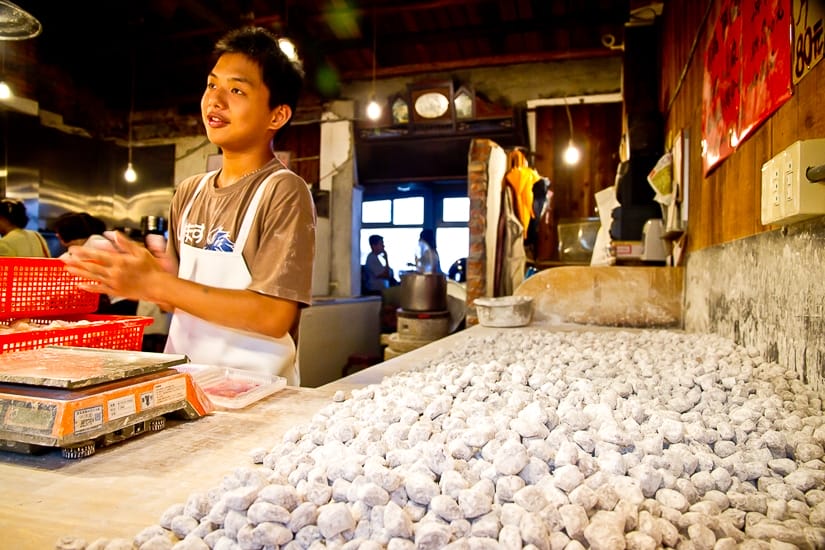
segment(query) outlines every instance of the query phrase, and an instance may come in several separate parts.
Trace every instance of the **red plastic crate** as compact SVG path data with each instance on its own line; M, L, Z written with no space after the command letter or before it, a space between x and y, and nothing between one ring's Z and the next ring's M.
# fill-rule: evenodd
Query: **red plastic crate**
M77 286L77 282L84 280L65 271L65 265L60 259L48 258L0 257L0 314L0 318L18 318L36 316L55 316L67 314L88 313L96 311L100 295L81 290Z
M153 322L152 317L87 314L62 316L58 319L53 317L43 318L31 318L29 322L39 324L48 324L56 320L74 322L89 320L89 324L77 325L55 328L45 328L4 334L0 334L0 353L15 351L35 349L50 345L78 346L105 349L112 349L137 351L141 349L144 329ZM0 326L8 327L10 322L0 320Z

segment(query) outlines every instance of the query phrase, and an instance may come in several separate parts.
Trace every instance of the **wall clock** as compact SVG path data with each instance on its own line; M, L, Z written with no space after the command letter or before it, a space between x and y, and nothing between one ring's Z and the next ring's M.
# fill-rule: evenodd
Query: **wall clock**
M437 83L421 83L410 86L410 95L412 110L413 123L452 123L454 119L453 92L452 82L439 82Z
M424 93L418 96L414 104L415 110L418 115L426 119L437 119L443 116L450 108L450 99L442 93L433 91Z

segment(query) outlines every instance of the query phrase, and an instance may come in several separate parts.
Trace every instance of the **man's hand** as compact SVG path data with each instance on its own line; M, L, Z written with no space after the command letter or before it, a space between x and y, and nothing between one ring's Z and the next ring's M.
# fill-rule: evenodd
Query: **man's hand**
M161 235L149 234L144 239L146 247L153 255L167 272L174 274L177 274L178 270L178 264L175 258L171 256L167 253L167 243L165 238Z
M112 247L84 246L71 246L68 253L61 256L69 273L91 281L91 283L82 283L78 285L81 289L92 292L108 294L136 300L144 300L154 302L164 302L159 293L163 287L160 281L171 275L166 269L170 260L164 253L161 259L156 258L150 250L130 240L123 233L106 231L105 236L111 241Z

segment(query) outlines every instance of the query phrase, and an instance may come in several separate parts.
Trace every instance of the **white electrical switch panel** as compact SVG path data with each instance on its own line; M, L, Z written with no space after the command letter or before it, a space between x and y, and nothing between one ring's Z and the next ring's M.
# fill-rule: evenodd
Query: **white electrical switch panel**
M825 165L825 139L799 140L762 165L761 182L761 220L763 225L776 224L786 224L825 214L825 182L811 182L806 176L807 167Z

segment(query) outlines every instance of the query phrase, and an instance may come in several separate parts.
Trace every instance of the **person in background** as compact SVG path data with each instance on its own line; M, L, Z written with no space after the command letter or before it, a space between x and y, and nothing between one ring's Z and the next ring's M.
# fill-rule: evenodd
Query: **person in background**
M86 212L67 212L57 217L53 224L54 231L63 247L67 249L71 246L77 245L82 246L91 235L102 235L106 229L106 225L104 221Z
M303 83L303 69L280 50L277 36L261 27L245 27L228 32L215 44L216 61L208 75L200 109L208 139L221 150L221 169L184 179L176 189L170 209L169 241L164 250L162 235L148 235L146 249L117 232L105 234L111 241L111 250L71 247L65 260L68 271L93 281L82 288L154 302L167 311L174 311L164 352L187 355L192 362L264 372L285 377L291 386L300 382L291 330L296 328L301 308L311 304L316 215L307 182L283 166L271 151L274 137L291 122Z
M85 246L91 237L101 238L106 229L106 225L104 221L86 212L67 212L55 219L53 226L55 232L61 244L67 249L71 246ZM130 300L120 296L101 294L99 304L95 313L114 315L136 315L138 304L137 300Z
M24 229L30 219L24 205L21 201L7 198L3 198L0 202L0 247L0 256L11 257L51 257L46 240L36 231Z
M434 232L430 229L425 229L420 232L418 246L419 248L416 257L416 268L419 273L442 273L440 266L440 261L435 242Z
M375 234L369 237L369 242L371 251L367 256L364 267L365 271L365 284L364 293L380 295L384 289L399 284L395 277L392 268L389 267L387 253L384 247L383 237L379 235Z

